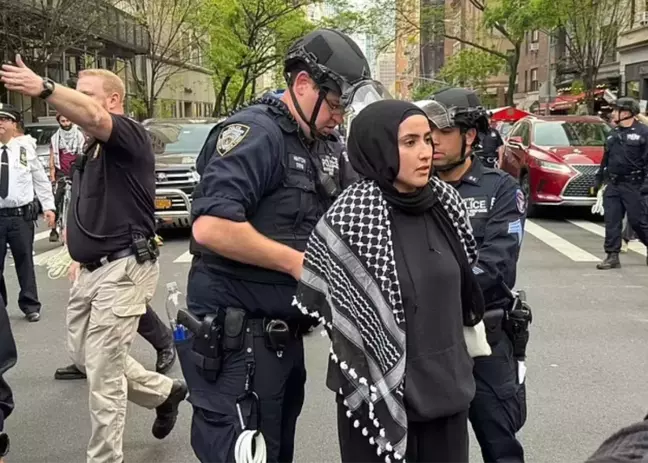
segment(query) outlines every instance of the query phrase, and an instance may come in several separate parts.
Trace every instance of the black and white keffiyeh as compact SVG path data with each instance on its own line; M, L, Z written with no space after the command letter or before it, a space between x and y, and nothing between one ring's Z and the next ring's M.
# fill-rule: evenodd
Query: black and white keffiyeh
M385 456L385 461L404 460L407 446L407 416L403 398L406 360L405 317L393 246L389 207L378 184L372 180L363 180L345 190L317 225L309 240L305 256L303 273L294 302L304 313L316 318L323 323L331 340L331 357L338 365L346 381L340 391L348 408L347 415L376 448L377 454ZM477 256L476 245L465 206L458 192L451 186L433 176L430 182L434 193L454 227L470 263L475 263Z

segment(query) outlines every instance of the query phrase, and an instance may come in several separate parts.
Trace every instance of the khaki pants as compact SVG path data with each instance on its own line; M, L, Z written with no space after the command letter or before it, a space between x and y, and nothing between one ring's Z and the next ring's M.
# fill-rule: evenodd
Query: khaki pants
M92 429L87 451L87 462L121 463L123 459L123 436L128 399L141 406L152 409L162 404L170 394L173 383L172 379L154 372L148 371L128 355L136 333L140 316L146 312L146 304L152 297L157 283L159 272L158 264L150 262L140 264L131 256L110 263L92 272L82 269L78 278L71 289L67 312L68 348L74 363L87 374L89 389L89 401Z

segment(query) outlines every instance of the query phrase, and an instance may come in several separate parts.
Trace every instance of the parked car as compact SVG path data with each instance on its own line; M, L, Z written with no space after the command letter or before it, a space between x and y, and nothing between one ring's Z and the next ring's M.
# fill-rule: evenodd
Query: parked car
M29 123L25 124L25 134L33 137L36 141L37 147L36 152L39 160L44 167L47 174L49 175L49 150L51 138L59 128L58 124L55 119L53 122L47 122Z
M602 159L605 142L612 128L598 116L529 116L517 122L508 135L501 168L518 180L526 196L528 214L532 215L539 206L591 206L597 199L590 194L590 188L594 183L595 175Z
M156 215L161 228L186 228L190 226L190 217L192 194L200 178L195 166L197 157L210 131L218 123L217 119L151 119L144 121L144 125L151 133L155 146L157 139L156 162L156 194L155 203Z

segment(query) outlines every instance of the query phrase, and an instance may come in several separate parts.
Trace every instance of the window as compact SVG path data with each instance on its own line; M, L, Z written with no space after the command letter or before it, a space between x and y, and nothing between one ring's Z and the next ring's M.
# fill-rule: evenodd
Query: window
M537 73L538 69L536 68L531 70L531 72L530 91L537 91L539 87L538 86L538 78Z
M556 147L587 146L604 146L608 135L611 129L608 125L602 122L564 122L543 121L535 123L534 132L534 144L539 146Z
M528 72L526 69L525 71L524 88L524 92L527 92L528 90Z
M533 30L531 34L531 41L532 43L536 43L539 42L539 30Z
M529 146L530 138L529 128L529 124L527 123L522 123L521 126L520 130L520 134L517 136L521 136L522 140L522 144L525 146Z

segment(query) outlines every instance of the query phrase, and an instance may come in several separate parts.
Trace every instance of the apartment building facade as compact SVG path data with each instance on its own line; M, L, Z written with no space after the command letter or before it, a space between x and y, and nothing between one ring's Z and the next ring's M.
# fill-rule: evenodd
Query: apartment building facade
M623 94L641 100L644 112L646 112L646 100L648 100L648 2L643 2L637 9L628 28L623 32L619 36L617 44L619 53L619 62L621 77L621 89Z

